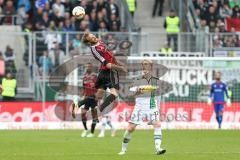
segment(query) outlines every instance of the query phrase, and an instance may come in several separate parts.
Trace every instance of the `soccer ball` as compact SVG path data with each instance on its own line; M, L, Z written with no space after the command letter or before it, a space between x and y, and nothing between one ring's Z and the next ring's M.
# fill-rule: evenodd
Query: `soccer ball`
M84 8L80 6L76 6L72 11L72 15L76 18L78 19L82 19L85 15L85 9Z

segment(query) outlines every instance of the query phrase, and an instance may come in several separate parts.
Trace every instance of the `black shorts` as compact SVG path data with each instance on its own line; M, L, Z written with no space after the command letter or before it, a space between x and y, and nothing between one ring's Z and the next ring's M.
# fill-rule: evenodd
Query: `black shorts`
M114 88L118 90L119 90L119 75L117 71L113 70L100 70L98 75L95 87L98 89L102 89L106 90L108 88Z
M89 108L94 109L97 105L97 101L95 100L95 96L91 96L87 97L85 102L84 105L83 109L89 110Z

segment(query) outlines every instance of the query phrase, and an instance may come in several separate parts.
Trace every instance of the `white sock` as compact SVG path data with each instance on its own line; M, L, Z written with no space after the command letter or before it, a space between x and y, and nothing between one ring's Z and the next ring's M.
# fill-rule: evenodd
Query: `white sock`
M102 120L102 124L100 134L104 134L105 133L106 123L106 118L103 118Z
M125 131L124 136L124 138L122 144L122 151L126 152L128 144L131 139L131 133L127 131Z
M161 149L162 136L162 132L160 127L156 128L154 128L154 137L155 147L156 151L160 151Z

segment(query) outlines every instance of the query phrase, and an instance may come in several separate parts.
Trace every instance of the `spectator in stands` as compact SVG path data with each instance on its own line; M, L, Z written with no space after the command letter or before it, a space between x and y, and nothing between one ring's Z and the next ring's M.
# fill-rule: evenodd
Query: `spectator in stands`
M91 31L97 31L98 29L98 23L97 16L95 10L93 10L90 15L90 20L89 27Z
M80 31L84 32L88 29L88 25L86 21L81 21L78 31Z
M171 40L173 39L174 45L174 51L177 51L178 50L177 45L178 38L178 34L180 31L180 27L179 29L180 23L180 21L178 16L177 16L175 11L174 10L170 10L169 16L166 17L164 24L164 28L166 29L167 35L167 40L169 45L171 44Z
M165 54L168 55L166 54L171 54L173 52L171 47L170 46L168 42L165 42L165 44L160 50L160 52Z
M210 25L210 23L216 23L211 25L213 26L214 25L215 26L217 22L218 19L220 19L219 15L216 8L212 6L210 6L208 11L205 16L207 21L207 24Z
M57 13L58 17L64 17L65 10L64 6L61 2L61 0L55 0L55 2L52 7L53 8L53 12Z
M37 1L24 0L14 1L8 0L13 9L18 9L18 13L21 17L17 20L17 24L23 24L23 29L27 22L33 25L32 31L42 31L48 29L50 24L50 21L54 21L55 27L53 28L54 30L63 31L64 26L67 22L67 30L66 27L64 28L68 31L77 30L78 31L84 31L88 29L92 31L98 31L100 22L104 21L106 26L107 30L119 31L119 9L116 3L116 0L97 0L91 1L87 0L83 0L80 2L73 0L35 0ZM86 21L81 24L82 20L76 20L71 14L72 9L77 5L79 5L81 2L81 6L85 8L86 14L84 21ZM0 1L0 6L6 8L5 1L3 2ZM117 17L111 22L112 15ZM70 30L69 29L69 19L70 21ZM16 8L13 7L15 2ZM1 13L1 7L0 10Z
M229 4L230 8L234 8L236 6L240 6L240 0L229 0Z
M126 0L127 2L129 11L132 16L133 18L134 16L134 14L137 7L137 1L135 0Z
M103 21L99 23L99 27L98 32L107 32L108 30L105 22Z
M14 19L13 18L12 16L15 14L16 14L16 10L13 5L13 1L11 0L7 0L7 2L3 9L3 14L6 15L3 20L3 23L6 24L14 24L12 23Z
M75 25L74 27L71 23L71 20L69 19L65 19L64 24L63 31L67 32L65 31L69 32L70 31L75 31Z
M18 2L17 7L18 5L17 9L18 9L23 6L26 13L30 11L31 7L31 5L30 0L18 0Z
M5 71L5 62L1 51L0 54L0 78L1 80L4 75Z
M108 7L107 6L108 14L109 16L114 15L117 17L119 17L119 8L116 3L116 0L110 0Z
M40 71L41 75L47 75L51 72L52 66L52 62L48 55L48 51L44 51L43 54L44 55L40 57L39 60L38 64L40 65Z
M64 62L65 58L65 53L64 55L63 49L62 51L59 45L59 44L56 43L55 46L55 48L49 51L49 56L52 62L54 68L58 67L60 65Z
M230 8L228 3L226 1L223 5L223 6L220 10L220 14L221 18L230 18L232 16L232 12L231 8Z
M45 37L45 44L47 44L48 48L47 46L48 50L54 49L55 48L55 44L57 44L61 43L62 39L61 40L61 35L56 33L48 33Z
M3 97L2 101L8 102L10 101L14 101L15 99L15 98L17 91L17 82L15 78L14 78L12 73L10 72L9 71L6 75L6 77L2 79L1 85L2 87L2 99Z
M240 18L240 10L239 6L235 5L237 6L234 6L232 16L232 18Z
M119 31L120 30L120 26L121 24L119 19L116 18L118 17L114 14L112 14L111 17L109 25L110 25L110 30L113 31Z
M205 19L201 19L203 20L200 20L200 28L201 26L200 30L206 32L206 34L209 30L209 26L208 28L207 23Z
M16 58L12 48L8 45L6 46L6 50L3 56L4 57L5 65L6 72L9 72L16 73L16 68L15 64Z
M152 17L155 17L157 9L157 7L159 7L158 10L158 16L162 16L163 8L164 0L155 0L153 8Z
M50 24L50 20L47 12L43 12L42 17L40 20L41 25L44 26L45 30L46 29L48 28Z
M225 26L224 22L220 21L219 26L218 24L219 32L223 33L226 32L227 32L225 28Z
M74 49L82 47L81 46L81 38L80 34L77 34L75 38L73 40L73 47Z
M21 25L27 22L27 20L29 16L26 12L24 5L22 5L18 7L17 13L18 15L16 24L20 24Z
M219 36L214 36L213 41L213 49L220 48L221 48L223 44L222 41L217 37Z

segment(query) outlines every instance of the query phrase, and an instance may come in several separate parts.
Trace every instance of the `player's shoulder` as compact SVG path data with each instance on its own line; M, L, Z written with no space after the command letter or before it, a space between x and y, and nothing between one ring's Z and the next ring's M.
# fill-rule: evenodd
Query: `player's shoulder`
M211 85L212 87L216 85L216 82L213 82Z
M226 84L226 83L221 81L221 83L225 88Z

